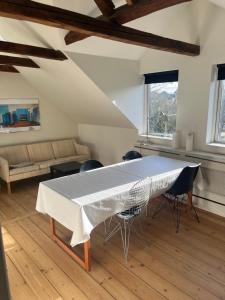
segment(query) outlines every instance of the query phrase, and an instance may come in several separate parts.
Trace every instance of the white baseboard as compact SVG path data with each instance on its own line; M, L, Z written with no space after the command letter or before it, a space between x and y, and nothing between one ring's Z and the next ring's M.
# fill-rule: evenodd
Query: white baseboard
M206 198L205 199L197 197L194 196L193 199L194 205L195 205L201 209L205 210L212 213L225 217L225 196L213 193L206 191L203 196L202 194L202 192L200 197L202 197Z

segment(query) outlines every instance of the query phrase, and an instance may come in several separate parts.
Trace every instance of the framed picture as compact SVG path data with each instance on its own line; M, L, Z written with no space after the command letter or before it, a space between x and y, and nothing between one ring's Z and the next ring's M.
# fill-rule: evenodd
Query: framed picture
M40 120L39 99L0 99L0 133L7 133L23 131L40 130Z

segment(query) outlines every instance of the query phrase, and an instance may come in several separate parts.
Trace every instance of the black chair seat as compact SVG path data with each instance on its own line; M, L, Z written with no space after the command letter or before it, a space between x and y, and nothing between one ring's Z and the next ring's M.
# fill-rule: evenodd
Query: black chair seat
M140 215L141 211L141 208L138 206L134 206L136 207L133 207L130 209L124 211L117 214L120 218L130 218L135 217L139 215Z
M100 162L96 160L89 160L85 162L81 165L80 170L80 172L83 172L92 170L103 167L103 164Z
M128 152L121 158L125 161L127 161L135 159L142 158L142 156L139 152L135 151L130 151Z

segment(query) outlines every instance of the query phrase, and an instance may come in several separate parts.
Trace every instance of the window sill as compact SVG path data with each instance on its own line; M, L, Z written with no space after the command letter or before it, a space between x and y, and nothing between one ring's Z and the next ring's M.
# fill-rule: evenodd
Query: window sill
M172 139L174 138L170 137L157 136L151 135L139 134L140 137L148 138L153 139L158 139L159 141L159 139L163 140L167 140L172 141Z
M211 161L212 162L221 163L225 164L225 155L221 154L204 152L205 151L195 151L197 150L189 151L184 150L186 149L180 148L174 149L174 148L166 146L150 144L146 144L138 142L135 145L136 148L156 151L169 154L174 154L178 157L179 157L179 155L182 160L188 159L186 160L193 159L199 159L204 161L205 160L207 161L206 166L207 168L207 164ZM222 147L225 147L225 145L222 145Z
M208 143L207 146L219 147L224 148L225 148L225 144L221 143L211 142L213 143Z

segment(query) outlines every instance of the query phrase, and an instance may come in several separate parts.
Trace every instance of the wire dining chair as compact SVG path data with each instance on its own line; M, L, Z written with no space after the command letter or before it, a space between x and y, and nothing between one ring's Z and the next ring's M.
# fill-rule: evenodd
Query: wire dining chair
M126 195L121 195L121 200L124 200L123 204L123 208L122 212L116 214L117 219L117 223L115 227L108 234L105 239L106 243L110 238L111 239L119 230L121 234L123 250L126 263L127 263L129 247L130 237L130 231L135 219L139 216L144 212L150 198L151 193L152 189L152 181L149 177L135 183L134 185Z

